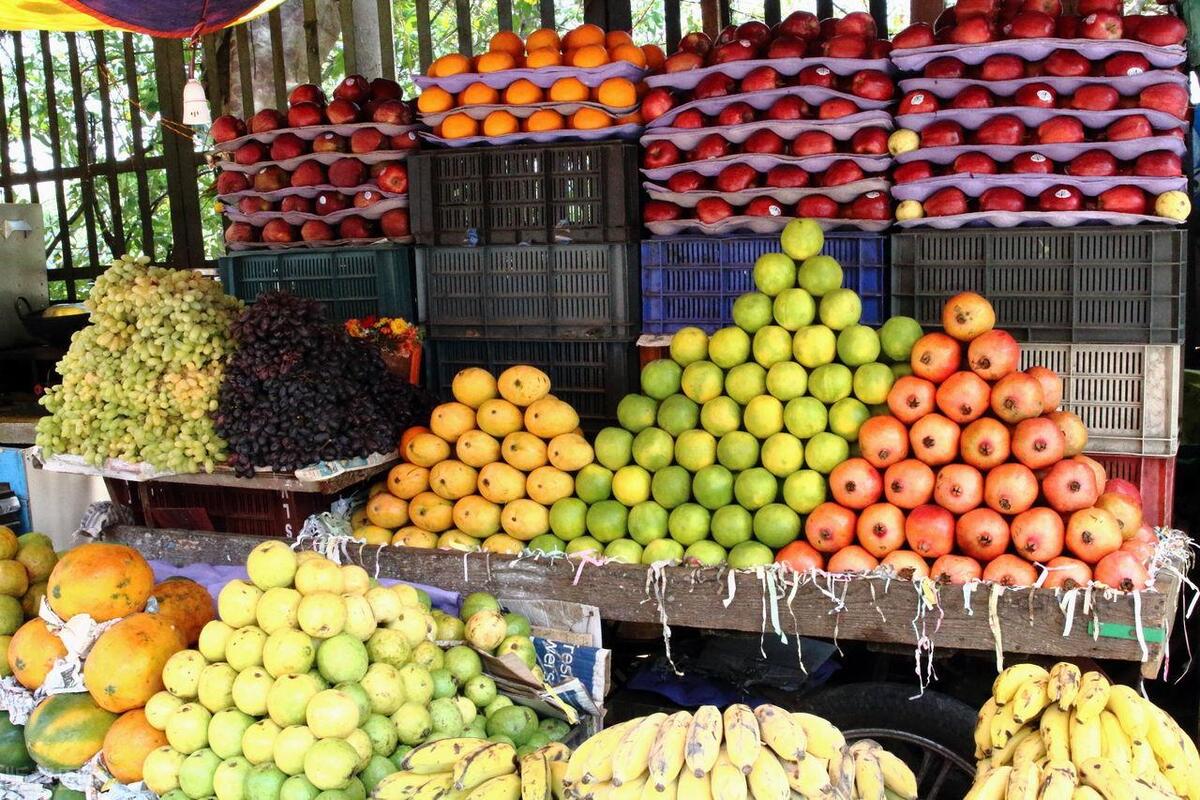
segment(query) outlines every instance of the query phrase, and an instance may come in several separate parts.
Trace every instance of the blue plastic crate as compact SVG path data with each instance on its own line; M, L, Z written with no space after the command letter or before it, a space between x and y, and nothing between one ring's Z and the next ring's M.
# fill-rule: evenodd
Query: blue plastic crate
M710 332L732 324L732 305L737 296L753 290L751 271L754 263L762 254L780 251L778 236L741 236L723 237L682 236L648 240L641 242L642 328L644 333L671 333L687 326L696 326ZM877 233L827 233L823 253L837 259L843 268L845 286L855 290L862 299L862 323L872 325L882 325L888 306L886 237Z

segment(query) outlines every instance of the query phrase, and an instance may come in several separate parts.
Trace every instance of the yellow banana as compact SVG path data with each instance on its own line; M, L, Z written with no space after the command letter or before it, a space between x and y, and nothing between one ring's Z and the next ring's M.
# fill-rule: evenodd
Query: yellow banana
M1006 793L1012 768L1011 766L1003 766L990 771L982 779L978 779L962 800L1003 800Z
M886 788L891 792L904 800L917 800L918 796L917 780L913 772L903 760L886 749L880 748L874 754L880 766Z
M434 774L421 774L407 770L394 773L383 778L372 792L372 796L378 800L408 800L416 795L418 790L431 781L440 782L444 780L447 784L452 780L449 772Z
M979 759L987 757L991 752L992 747L991 732L991 722L999 708L994 698L990 696L981 708L976 721L974 729L975 757Z
M1150 721L1147 734L1147 738L1154 751L1161 773L1174 789L1175 793L1181 796L1187 796L1189 768L1186 748L1177 728L1166 713L1147 702L1146 707Z
M581 784L607 783L611 779L613 754L625 733L639 723L641 719L633 719L605 729L583 743L571 756L567 772L564 778L564 784L569 787Z
M755 800L789 800L791 791L787 775L778 757L769 748L760 748L755 761L747 777L747 783L750 794Z
M489 740L474 738L449 738L418 746L406 754L400 764L400 769L419 774L431 774L451 771L454 765L490 744Z
M1107 710L1114 714L1129 739L1145 738L1149 724L1145 707L1147 702L1131 687L1120 684L1111 687L1106 706Z
M833 759L842 749L845 745L845 738L838 729L825 719L815 715L802 712L792 713L792 718L800 725L804 732L806 740L806 753L828 761Z
M522 800L522 780L520 776L514 773L509 773L491 778L476 787L465 795L464 800Z
M1107 678L1095 671L1090 671L1083 674L1080 684L1079 692L1075 700L1074 715L1086 723L1099 718L1100 712L1106 707L1111 687Z
M1016 750L1024 741L1037 735L1037 731L1030 726L1021 726L1003 748L994 749L990 758L993 768L1013 763Z
M750 772L761 748L761 735L758 722L752 710L744 704L734 704L726 708L723 715L725 748L730 761L746 775Z
M1010 702L1022 684L1029 680L1048 678L1049 673L1043 668L1037 665L1029 663L1020 663L1004 669L996 678L992 687L992 695L1000 706Z
M1041 770L1041 781L1039 787L1038 800L1069 800L1074 792L1077 782L1076 771L1074 765L1068 761L1050 762Z
M809 754L802 761L792 762L785 761L783 764L791 789L805 797L817 797L824 793L832 790L832 785L830 781L828 761Z
M882 768L874 753L879 749L875 742L860 741L851 747L849 752L854 761L854 771L856 796L862 800L886 800L885 792L886 788Z
M567 792L564 780L568 765L566 761L547 759L547 763L551 793L553 800L566 800Z
M1081 672L1077 666L1069 662L1059 662L1050 669L1047 691L1048 699L1052 702L1056 702L1061 710L1066 711L1070 709L1074 703L1078 693L1081 677Z
M1102 741L1103 750L1102 754L1107 759L1120 771L1127 774L1131 773L1131 743L1122 728L1117 718L1112 712L1105 710L1100 714L1100 722L1103 736Z
M509 743L494 743L474 752L454 765L452 772L454 790L460 792L469 791L497 777L516 773L515 750ZM518 796L520 791L519 775L517 781L517 790Z
M856 772L855 761L848 748L843 748L834 759L829 760L829 770L830 780L834 791L838 796L850 798L856 796Z
M733 764L723 747L710 775L711 793L716 800L747 800L748 792L745 775L740 768Z
M1044 741L1040 734L1030 735L1022 739L1013 750L1011 762L1015 769L1019 769L1027 764L1035 764L1046 756L1046 750Z
M992 718L990 724L990 735L993 752L997 749L1003 749L1012 737L1022 725L1013 718L1014 704L1009 703L1000 707L996 714Z
M1047 757L1052 762L1058 762L1071 761L1069 730L1070 714L1055 706L1046 709L1040 718L1039 725L1041 736L1045 745Z
M648 770L649 776L648 781L658 793L665 792L668 785L673 783L684 765L687 734L692 722L692 715L685 710L670 715L661 725L649 752Z
M1160 773L1158 767L1154 752L1146 738L1130 738L1130 773L1137 778L1143 778L1148 775Z
M688 769L698 778L712 771L720 752L723 732L723 722L721 713L714 705L700 707L694 714L686 736L685 745L685 762Z
M1077 786L1071 796L1071 800L1104 800L1104 798L1090 786Z
M521 786L521 800L547 800L550 796L550 779L548 763L544 754L540 752L534 752L520 758L518 763Z
M1021 686L1012 700L1014 721L1022 724L1036 718L1050 701L1047 693L1048 679L1032 679Z
M650 751L667 716L664 712L658 712L645 717L638 725L627 732L613 753L612 774L611 782L615 788L646 774L648 768Z
M1176 792L1167 779L1155 767L1154 771L1144 776L1134 776L1135 780L1140 783L1150 787L1168 796L1173 796Z
M439 800L444 797L452 790L453 784L453 779L451 774L447 773L439 773L430 781L426 783L418 789L411 796L412 800Z
M1069 728L1069 736L1071 759L1077 769L1081 769L1081 764L1085 761L1092 761L1101 757L1103 748L1102 743L1102 730L1098 718L1087 721L1081 720L1078 715L1078 706L1070 715Z
M1036 764L1031 763L1020 768L1014 767L1010 774L1004 800L1038 800L1038 795L1040 784L1040 771Z
M539 748L535 751L540 753L545 757L548 762L560 761L565 763L569 761L571 754L571 749L561 742L551 742Z
M642 789L640 800L675 800L678 796L677 782L672 781L667 784L660 790L655 787L651 779L647 778Z
M608 800L616 790L609 782L606 781L577 786L574 793L568 793L572 800Z
M685 800L712 800L710 777L707 773L697 776L690 770L682 770L677 780L677 788L676 797Z
M644 788L647 783L645 773L623 783L619 786L616 786L615 782L611 784L611 788L607 796L611 800L640 800Z
M753 712L758 722L762 741L781 758L792 761L799 761L804 757L807 743L804 730L792 717L790 713L777 706L766 704L758 706Z
M1168 796L1119 772L1111 762L1100 758L1093 758L1078 763L1080 782L1092 788L1106 800L1168 800Z

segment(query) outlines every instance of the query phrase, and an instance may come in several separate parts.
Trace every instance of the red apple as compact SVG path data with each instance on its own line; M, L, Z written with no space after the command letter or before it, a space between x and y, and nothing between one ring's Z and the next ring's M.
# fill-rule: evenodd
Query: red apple
M725 168L715 177L714 188L718 191L728 193L739 192L756 186L758 181L758 173L751 167L745 164L732 164Z
M234 152L234 160L237 164L246 165L251 165L268 159L268 147L259 141L249 141L239 146Z
M932 113L939 110L940 104L937 98L933 93L926 90L914 90L903 96L896 111L897 115Z
M316 198L314 204L314 212L319 215L323 216L343 210L350 206L350 202L347 197L339 192L327 191L319 194Z
M994 159L984 153L976 152L969 152L958 155L951 165L950 171L957 174L999 174L999 168Z
M1118 171L1117 159L1111 153L1101 150L1091 150L1083 153L1071 160L1066 166L1064 172L1069 175L1081 177L1108 177L1116 175Z
M325 95L321 88L312 83L298 85L289 93L288 100L289 107L293 107L303 103L311 103L322 107L326 101Z
M335 237L334 228L326 222L322 220L309 220L304 222L300 229L300 236L303 241L332 241Z
M328 104L326 108L326 116L330 123L335 125L348 124L354 123L359 121L361 115L361 111L358 105L348 100L342 99L335 99Z
M1122 117L1113 122L1105 131L1105 138L1109 141L1118 141L1152 137L1154 133L1147 117L1139 114Z
M834 31L836 35L852 35L870 39L875 38L877 34L875 20L868 12L856 11L847 14L834 22Z
M932 26L922 21L911 25L899 32L892 40L893 46L897 49L910 49L930 47L936 44Z
M835 77L831 71L827 67L819 66L809 66L801 70L797 77L797 84L803 86L816 86L824 88L834 88Z
M900 184L923 180L933 177L934 173L931 162L922 160L909 162L896 166L892 173L895 183Z
M1182 175L1182 162L1180 156L1170 151L1164 150L1158 150L1141 154L1134 163L1133 170L1133 175L1152 177L1177 177Z
M749 123L754 121L756 117L756 110L746 102L735 102L723 108L718 114L715 121L717 126L725 126ZM704 120L701 116L701 124L694 127L702 127ZM683 127L676 120L675 127Z
M654 200L650 200L643 203L643 222L651 222L668 221L678 219L681 213L681 209L678 205L667 202Z
M721 73L713 73L706 76L699 81L693 90L693 98L698 99L705 99L724 96L734 93L736 85L733 79Z
M923 203L924 212L928 216L950 216L968 213L968 204L966 196L961 190L955 187L948 187L939 190L930 195Z
M830 187L842 185L864 179L865 175L860 166L852 160L839 160L832 163L821 176L818 183L823 187Z
M259 231L248 223L238 222L233 222L225 230L224 238L226 242L232 243L243 242L253 242L258 241Z
M667 180L666 185L668 189L673 192L680 193L699 190L704 188L707 184L707 179L699 173L689 170L675 173Z
M265 198L257 196L246 196L238 200L237 207L238 211L244 214L249 214L271 210L273 204Z
M1170 14L1144 16L1138 24L1133 34L1138 41L1157 46L1166 46L1182 44L1187 34L1187 26L1180 18Z
M805 40L786 35L782 35L772 41L767 48L765 55L768 59L801 58L805 56L807 47Z
M823 131L803 131L792 141L791 153L796 156L804 156L835 153L836 149L836 142L831 135Z
M1083 206L1083 198L1078 189L1064 185L1056 185L1045 190L1038 196L1038 208L1042 211L1064 212L1081 210Z
M1139 53L1124 52L1113 55L1104 62L1104 75L1108 77L1122 77L1139 75L1151 69L1151 65L1143 55Z
M1026 198L1022 193L1012 187L993 187L986 190L979 196L978 206L980 211L1011 212L1021 212L1026 210Z
M925 127L920 134L921 146L926 147L958 146L965 143L965 136L962 126L957 122L950 120L938 120Z
M391 238L405 238L410 236L410 225L409 210L405 208L397 208L385 212L379 220L380 229L383 236Z
M785 152L785 144L783 139L773 131L765 129L761 129L753 132L742 145L742 152L761 154L779 154Z
M887 220L891 219L891 207L887 193L876 191L870 191L854 199L845 210L844 215L850 219Z
M831 98L822 103L818 108L817 113L817 119L835 119L859 113L859 110L853 101L843 98Z
M826 40L835 35L836 18L830 17L820 19L820 25L819 38L822 40Z
M296 157L307 152L309 146L308 143L293 133L287 132L279 135L272 141L270 153L272 160L281 161Z
M810 114L811 110L806 102L797 96L786 96L778 99L769 107L764 116L765 119L785 121L803 119Z
M662 87L657 87L648 91L642 100L641 113L643 118L647 123L661 116L675 106L675 100L669 89Z
M350 138L350 153L366 153L381 149L385 146L386 137L375 128L364 128L354 131Z
M1042 144L1059 143L1079 143L1085 141L1085 132L1082 123L1074 117L1054 117L1042 123L1036 128L1035 141Z
M729 154L730 150L729 144L720 134L709 134L699 141L695 147L688 154L688 161L698 161L719 158Z
M325 168L320 162L313 160L300 163L291 176L291 186L296 187L324 185L329 183Z
M677 52L666 59L664 63L664 71L668 73L674 73L693 70L704 66L704 57L699 54L691 52Z
M1026 127L1016 115L1002 114L985 121L975 132L975 142L982 145L1018 145L1024 142L1026 135Z
M681 38L678 47L678 52L689 53L704 56L712 49L712 42L708 34L700 31L695 31L687 34Z
M372 113L372 121L383 124L405 125L412 124L413 120L412 106L398 99L387 99L382 101L377 105Z
M705 127L706 121L704 116L698 109L689 109L678 113L671 123L671 127L687 129L697 129ZM729 124L720 121L720 117L718 117L717 125Z
M1101 193L1097 199L1097 209L1104 211L1133 214L1146 214L1148 204L1145 192L1136 186L1124 185L1109 189Z
M995 40L995 32L992 24L987 17L977 16L960 21L950 30L948 38L951 43L958 44L973 44L989 42Z
M281 113L274 109L268 108L260 111L253 115L248 121L247 126L250 133L262 133L286 127L287 123L286 117Z
M394 194L402 194L408 191L408 177L406 165L400 162L392 162L386 164L377 176L377 184L382 191Z
M855 154L872 155L883 155L888 153L887 144L888 132L880 127L861 128L853 134L850 143L850 151Z
M369 87L369 94L372 99L384 102L390 100L402 98L402 91L400 85L395 81L383 78L376 78L371 81Z
M868 43L865 38L855 35L835 35L824 43L823 47L824 55L830 58L862 58L867 55Z
M254 191L265 192L276 191L296 184L290 184L290 180L295 176L277 166L272 165L264 168L254 175L253 182ZM306 166L301 163L301 167Z
M810 182L810 177L808 173L798 166L791 164L773 166L768 172L764 182L766 186L781 188L803 188L808 186Z
M779 73L774 69L767 66L761 66L753 69L742 78L740 85L740 92L769 91L780 86Z
M323 106L308 102L302 102L291 106L288 111L287 118L287 126L294 128L322 125L325 120Z
M407 131L407 132L395 135L390 138L390 145L393 150L402 150L419 149L420 145L420 140L415 131Z
M1043 65L1046 74L1058 77L1087 77L1091 72L1091 62L1077 51L1061 49L1053 52L1044 60Z
M821 195L810 195L800 199L797 204L795 213L797 217L813 219L826 219L838 217L840 208L837 203L827 196Z
M1056 38L1078 38L1081 19L1078 15L1064 15L1057 18L1055 34Z
M376 238L374 222L359 216L348 216L338 224L338 238L345 240Z
M1061 0L1024 0L1020 7L1022 11L1038 11L1049 15L1052 17L1059 17L1062 13L1062 5Z
M335 87L333 94L335 99L348 101L357 104L363 104L370 96L370 83L361 75L353 74L348 76Z
M289 212L308 213L313 213L313 204L311 199L300 195L290 195L283 197L280 203L280 211L285 213Z
M1022 85L1014 95L1014 101L1019 106L1048 109L1057 107L1057 92L1048 84L1040 82Z
M1188 103L1188 92L1182 85L1174 83L1163 83L1150 86L1142 90L1138 96L1138 105L1142 108L1161 111L1182 119L1186 119Z
M328 170L329 184L342 188L357 186L365 182L368 172L367 167L360 160L353 158L342 158L329 165Z
M752 59L756 56L756 48L750 40L744 39L739 39L716 46L709 56L709 64L720 64Z
M347 138L333 132L325 132L320 134L313 140L312 149L313 153L334 152L346 152L348 149L348 143Z
M994 18L997 14L999 3L995 0L961 0L954 7L956 21L960 22L972 17L981 17Z
M801 39L816 39L820 32L820 22L814 14L806 11L794 11L780 22L778 28L780 34Z
M216 143L223 143L240 137L246 134L246 125L241 119L231 115L223 115L214 120L209 132Z
M721 198L715 197L707 197L700 200L695 207L696 218L706 224L713 224L734 214L734 209L728 202Z
M934 79L960 79L966 74L966 66L956 58L942 56L931 60L925 67L923 77Z
M1088 84L1079 88L1072 97L1070 107L1074 109L1086 111L1108 111L1117 107L1121 97L1118 92L1110 86L1099 84Z
M979 78L986 81L1003 81L1019 79L1025 75L1025 65L1020 57L1009 54L997 54L986 57L979 68Z
M976 85L972 85L961 90L952 101L951 107L957 109L984 108L992 108L995 104L994 97L990 91L984 87Z
M1116 14L1120 13L1122 4L1122 0L1078 0L1076 11L1081 16L1086 16L1094 13L1101 12Z
M742 213L747 216L782 216L784 212L783 206L777 201L769 197L763 196L754 198L745 208Z
M891 79L886 73L876 70L860 70L853 75L850 86L851 93L862 98L879 101L886 101L891 99L895 92L895 85Z
M1055 18L1040 11L1023 11L1015 16L1011 22L1003 29L1010 38L1019 39L1049 38L1055 34Z
M672 165L679 162L681 154L677 146L671 141L661 139L652 141L645 146L642 162L642 166L647 169L654 169Z
M217 176L216 185L216 194L220 196L232 194L238 192L244 191L250 188L251 182L250 178L246 173L229 171L223 171Z
M274 219L266 223L261 230L261 237L263 242L288 243L296 241L297 237L297 232L295 227L281 219Z
M1054 163L1043 155L1039 153L1026 153L1017 154L1010 163L1011 171L1018 174L1052 174L1055 169Z
M1122 38L1123 32L1123 23L1121 17L1117 14L1101 11L1089 14L1081 19L1080 33L1083 38L1095 40L1114 40Z
M750 20L739 25L736 30L736 35L738 39L748 40L757 48L761 48L771 37L771 30L764 22L757 20Z

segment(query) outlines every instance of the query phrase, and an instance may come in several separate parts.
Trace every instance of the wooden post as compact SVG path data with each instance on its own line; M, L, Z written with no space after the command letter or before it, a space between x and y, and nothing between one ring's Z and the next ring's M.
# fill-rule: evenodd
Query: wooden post
M911 22L922 22L933 23L936 18L945 9L945 4L944 0L911 0L910 6Z
M719 34L721 26L720 15L718 0L701 0L701 10L703 31L711 37L714 38Z
M351 4L352 25L350 31L343 31L344 39L353 38L356 57L356 72L370 79L383 75L383 71L380 29L379 5L376 0L342 0Z
M200 224L201 212L197 187L197 162L191 138L164 127L162 134L168 193L171 214L174 248L172 255L173 266L198 268L204 266L205 256ZM184 80L183 48L181 41L154 38L154 57L161 117L182 127L182 96Z

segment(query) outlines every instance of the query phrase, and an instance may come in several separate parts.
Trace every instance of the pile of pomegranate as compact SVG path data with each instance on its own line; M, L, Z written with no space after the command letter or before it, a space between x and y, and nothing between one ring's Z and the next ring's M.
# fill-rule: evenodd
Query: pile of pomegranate
M1143 522L1139 491L1127 481L1107 478L1103 466L1083 454L1088 431L1074 413L1060 409L1063 385L1055 372L1037 365L1021 371L1021 345L1008 333L995 327L994 308L979 294L963 293L949 299L943 310L943 331L926 334L915 343L910 357L911 374L897 379L887 399L890 414L869 418L858 432L861 455L836 466L828 477L832 500L817 507L805 520L805 539L783 549L778 558L803 571L813 567L833 572L868 571L880 565L958 584L980 579L1014 587L1037 584L1048 587L1086 586L1092 580L1126 592L1145 588L1157 538Z
M356 242L384 237L402 239L410 235L407 201L408 173L403 159L419 146L411 103L402 99L398 83L381 78L370 81L360 75L351 75L336 86L328 103L322 89L312 84L300 84L289 93L287 112L265 108L244 121L230 114L214 120L210 133L224 156L215 188L229 222L225 232L226 241L236 246Z
M797 10L772 28L757 20L726 28L714 41L702 32L688 33L665 63L663 74L649 78L641 112L648 126L643 136L642 169L651 185L642 216L652 231L658 224L690 219L706 226L725 222L723 233L738 219L807 217L825 220L890 221L891 204L884 181L890 161L887 142L896 87L887 58L890 44L878 38L874 19L865 12L853 12L841 18L821 20L811 13Z
M1188 93L1184 75L1179 71L1186 28L1182 20L1170 14L1121 16L1121 0L1079 0L1076 14L1064 14L1061 0L964 0L942 14L933 26L918 22L896 35L893 58L898 67L914 75L899 82L903 93L897 108L898 130L890 144L898 162L894 172L897 219L902 222L983 212L1110 213L1177 218L1181 207L1177 193L1186 188L1181 159L1188 125Z

